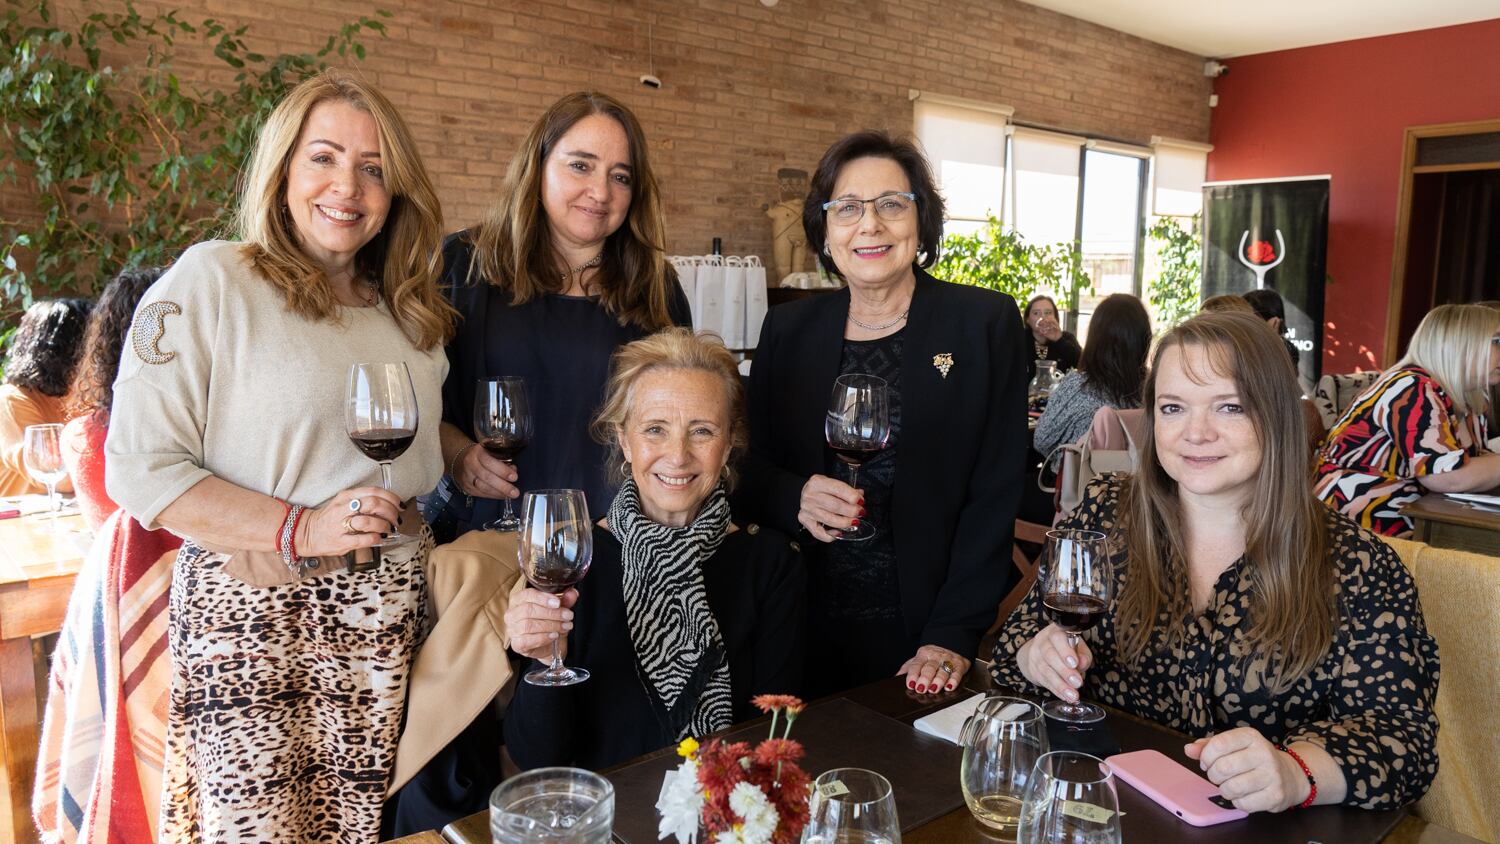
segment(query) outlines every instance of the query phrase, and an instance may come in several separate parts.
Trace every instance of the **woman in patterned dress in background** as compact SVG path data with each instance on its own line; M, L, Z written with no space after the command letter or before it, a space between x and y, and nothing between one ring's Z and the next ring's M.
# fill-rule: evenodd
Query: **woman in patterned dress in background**
M168 640L173 667L160 828L161 841L374 842L395 750L411 654L423 635L426 598L424 564L431 536L388 549L374 569L346 567L342 555L377 544L398 526L417 532L421 518L401 502L433 488L442 470L437 431L453 313L437 290L441 211L409 130L386 97L362 81L328 72L301 83L273 111L261 131L237 209L241 242L210 241L191 247L145 296L138 307L118 376L106 448L108 494L147 528L165 527L187 538L172 571ZM345 432L344 409L351 366L357 362L405 362L422 412L415 443L394 463L391 491L376 486L377 464L357 451Z
M1059 526L1104 532L1112 557L1116 599L1111 612L1070 647L1066 632L1045 620L1040 586L1031 591L997 638L993 674L1004 685L1054 694L1070 702L1085 696L1198 737L1184 748L1235 807L1251 813L1330 803L1389 810L1422 797L1436 772L1438 653L1425 627L1414 583L1395 551L1348 519L1319 505L1306 478L1308 447L1294 371L1278 338L1254 314L1218 313L1198 316L1170 331L1158 344L1144 391L1147 424L1138 474L1096 482L1075 515Z
M1428 492L1482 492L1500 485L1500 456L1489 450L1486 414L1492 386L1500 383L1500 312L1480 305L1442 305L1429 312L1414 333L1405 356L1357 397L1330 429L1318 454L1316 494L1327 504L1373 532L1399 537L1410 536L1414 526L1399 510Z

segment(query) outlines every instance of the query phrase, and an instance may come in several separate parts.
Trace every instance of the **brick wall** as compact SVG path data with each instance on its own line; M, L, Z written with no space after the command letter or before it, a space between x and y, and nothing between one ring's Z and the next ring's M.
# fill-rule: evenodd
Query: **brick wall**
M387 38L366 39L369 57L358 65L395 101L415 130L445 206L449 229L473 224L499 188L509 157L528 126L553 99L575 89L594 88L619 96L637 112L650 139L652 160L665 194L670 252L702 253L721 235L727 254L768 254L770 234L761 206L777 199L776 169L790 166L811 170L828 144L848 131L869 127L911 131L909 88L1012 105L1019 121L1143 142L1152 134L1207 140L1209 81L1201 75L1202 58L1012 0L783 0L771 10L754 0L386 0L365 5L314 0L187 0L171 4L142 0L141 11L177 7L189 21L207 17L250 26L249 45L265 52L314 50L338 24L379 7L391 10ZM229 73L185 47L178 68L189 79ZM113 0L54 0L54 10L65 16L124 7ZM663 79L661 90L646 90L636 80L649 71ZM7 205L22 201L12 192L0 196Z

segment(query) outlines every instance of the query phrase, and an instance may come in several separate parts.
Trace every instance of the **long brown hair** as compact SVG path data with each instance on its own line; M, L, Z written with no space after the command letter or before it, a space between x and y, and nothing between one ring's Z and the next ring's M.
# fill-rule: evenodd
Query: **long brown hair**
M1277 335L1253 314L1223 312L1198 315L1173 329L1158 344L1143 391L1146 424L1139 469L1123 493L1121 525L1130 570L1117 601L1116 618L1121 659L1134 664L1147 650L1159 615L1165 612L1169 621L1167 646L1181 645L1178 621L1192 612L1181 510L1176 481L1165 472L1157 457L1154 431L1156 382L1163 353L1173 347L1194 346L1204 350L1213 371L1231 378L1261 446L1261 465L1242 513L1251 600L1243 658L1253 670L1258 666L1261 681L1281 693L1308 673L1331 647L1338 621L1336 570L1329 557L1327 511L1314 495L1308 473L1309 449L1295 373ZM1202 374L1189 371L1188 377L1201 382Z
M620 321L652 332L673 324L669 310L670 292L674 278L666 262L664 226L657 182L649 163L645 135L637 118L623 103L601 92L573 92L554 103L532 126L509 167L500 196L483 222L469 234L476 253L468 273L508 291L517 305L546 294L563 292L563 283L542 196L546 161L560 140L579 121L594 114L609 117L621 126L629 142L632 175L632 198L625 222L606 238L598 277L602 307Z
M427 351L451 338L457 315L436 286L441 267L442 210L411 131L391 102L368 82L330 70L309 78L292 90L275 108L262 128L250 165L241 182L237 226L251 265L282 293L289 310L309 320L336 320L338 302L323 269L299 247L289 218L285 213L288 167L305 122L314 107L324 102L343 101L371 115L379 132L384 183L391 196L391 207L382 230L355 255L356 272L376 280L399 326L416 347Z

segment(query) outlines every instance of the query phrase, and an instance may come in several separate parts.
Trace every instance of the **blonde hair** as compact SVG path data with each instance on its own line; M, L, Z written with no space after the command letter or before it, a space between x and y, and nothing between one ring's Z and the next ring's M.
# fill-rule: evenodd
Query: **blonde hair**
M1282 693L1317 665L1332 644L1338 622L1336 570L1329 557L1327 511L1315 497L1307 473L1310 450L1295 372L1277 336L1255 314L1225 313L1200 314L1169 331L1158 343L1143 391L1146 423L1139 470L1124 491L1117 531L1121 529L1130 569L1117 601L1116 619L1121 655L1126 663L1136 662L1146 652L1161 613L1169 619L1165 645L1181 645L1181 628L1176 622L1192 613L1184 530L1176 481L1165 472L1157 457L1154 428L1156 384L1164 351L1189 346L1204 349L1213 372L1231 378L1261 447L1261 463L1242 513L1251 601L1244 651L1236 654L1265 684ZM1187 376L1200 384L1204 374L1188 371Z
M1203 301L1200 307L1200 314L1233 312L1254 314L1254 309L1247 300L1238 295L1225 294L1211 297Z
M555 102L532 126L510 164L500 196L484 220L468 237L476 252L468 273L508 291L516 305L545 294L564 292L564 283L542 199L546 161L560 140L579 121L594 114L609 117L621 126L629 143L631 174L631 202L624 223L606 238L598 274L601 306L621 322L650 332L674 324L669 309L675 277L665 258L665 231L657 182L650 165L644 131L634 114L619 100L598 92L574 92Z
M733 463L749 442L744 410L744 393L734 356L726 348L718 336L710 333L695 334L687 328L673 327L622 346L613 355L603 404L592 423L591 430L596 440L610 449L607 461L612 482L622 483L626 476L618 436L628 420L633 404L635 384L648 372L660 370L693 370L705 372L718 377L724 388L729 417L731 450L726 465L728 486L732 487L735 479Z
M1483 413L1489 402L1490 345L1500 326L1500 313L1486 306L1449 304L1436 307L1423 318L1408 344L1406 354L1391 368L1420 367L1440 385L1461 415Z
M311 321L336 321L338 302L324 269L299 246L286 206L288 168L306 120L315 107L326 102L345 102L372 116L380 138L383 178L392 203L382 230L355 255L356 271L375 280L398 325L416 347L425 351L442 344L453 334L456 314L436 286L441 267L442 218L440 205L410 130L391 102L368 82L330 70L301 82L279 103L263 125L250 164L242 178L235 222L250 264L282 294L289 310Z

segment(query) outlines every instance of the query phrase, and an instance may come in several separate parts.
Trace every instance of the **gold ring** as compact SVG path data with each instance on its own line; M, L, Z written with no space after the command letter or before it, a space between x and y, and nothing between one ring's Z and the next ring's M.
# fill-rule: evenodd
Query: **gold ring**
M353 514L352 514L345 517L342 521L342 525L347 535L353 535L359 533L352 525Z
M940 666L940 670L949 674L955 673L955 668L950 661L944 660Z

